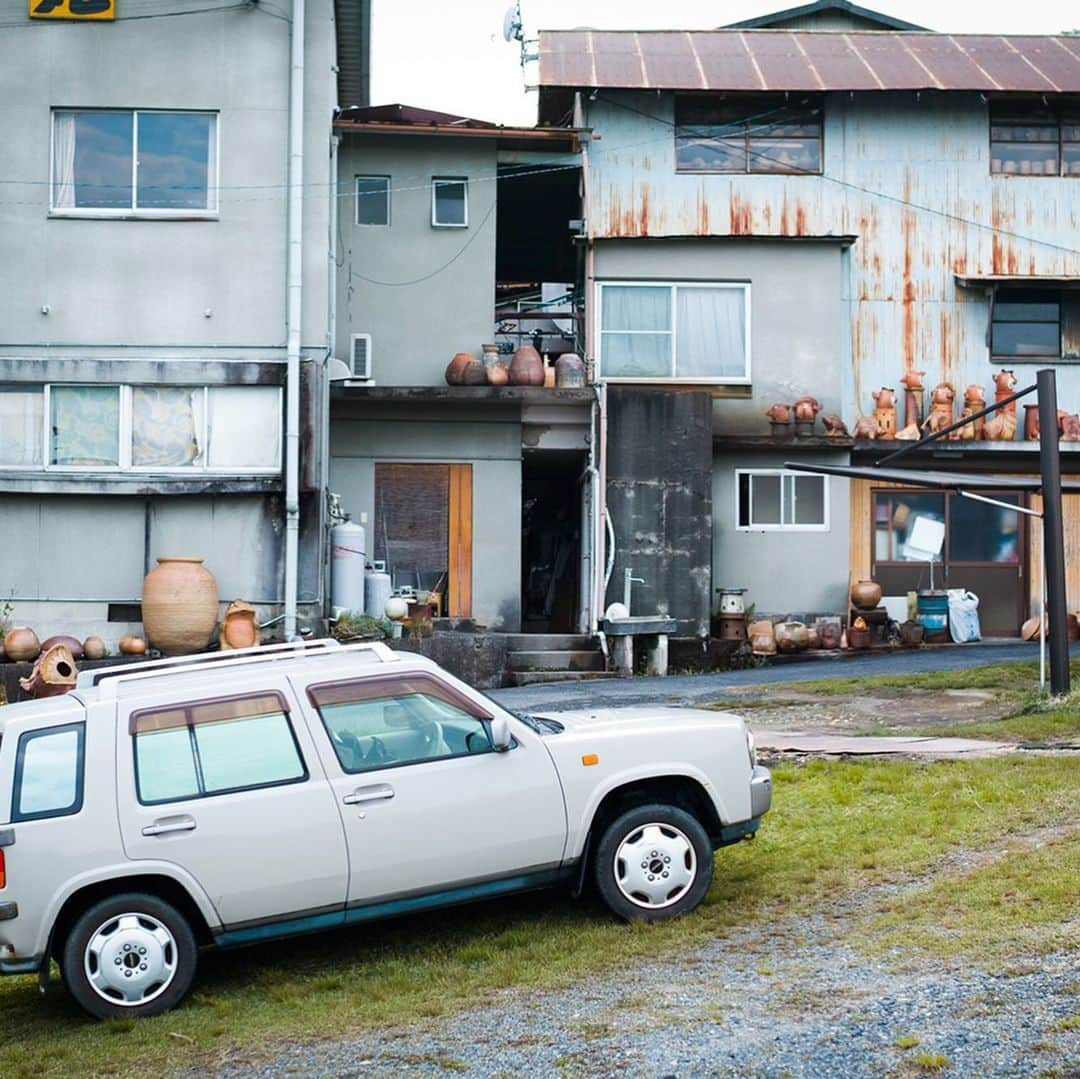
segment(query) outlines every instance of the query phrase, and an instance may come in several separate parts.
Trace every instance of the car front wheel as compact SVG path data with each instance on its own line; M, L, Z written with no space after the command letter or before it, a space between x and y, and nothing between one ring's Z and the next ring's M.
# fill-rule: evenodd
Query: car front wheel
M64 945L61 963L66 986L82 1008L96 1018L136 1017L157 1015L174 1007L186 995L194 976L197 959L197 944L189 923L173 906L155 896L139 892L110 897L90 907L75 923Z
M710 885L713 867L712 847L706 831L694 816L672 805L654 804L631 809L612 821L603 832L596 850L595 875L600 894L612 911L624 919L653 922L689 913L701 903Z

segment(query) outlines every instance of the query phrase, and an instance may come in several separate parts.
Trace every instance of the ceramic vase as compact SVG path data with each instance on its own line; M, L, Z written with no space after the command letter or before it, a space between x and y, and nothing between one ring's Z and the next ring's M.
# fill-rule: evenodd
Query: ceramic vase
M150 643L165 655L184 655L202 651L208 643L217 623L218 593L216 581L212 573L204 567L202 557L158 557L159 565L146 576L143 583L142 602L143 625Z
M560 388L578 388L586 386L586 371L584 361L575 353L564 353L557 360L555 366L556 386Z
M521 346L514 352L510 367L510 384L518 386L543 386L545 378L545 368L543 360L538 351L533 346Z
M851 589L851 600L854 607L865 610L873 610L879 605L882 595L882 588L880 584L872 580L866 579L857 582Z

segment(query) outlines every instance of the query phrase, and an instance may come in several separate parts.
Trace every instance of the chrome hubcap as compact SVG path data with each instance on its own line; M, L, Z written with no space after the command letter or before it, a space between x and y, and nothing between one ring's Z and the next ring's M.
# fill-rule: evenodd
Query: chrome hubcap
M177 947L173 935L161 921L147 914L126 913L109 919L93 933L85 949L84 960L85 971L89 984L102 999L121 1006L137 1006L153 1000L166 990L175 976L177 967Z
M676 903L692 885L696 877L696 856L692 843L679 828L664 823L650 823L636 829L625 837L617 849L614 860L615 879L623 896L635 905L647 909L660 909Z

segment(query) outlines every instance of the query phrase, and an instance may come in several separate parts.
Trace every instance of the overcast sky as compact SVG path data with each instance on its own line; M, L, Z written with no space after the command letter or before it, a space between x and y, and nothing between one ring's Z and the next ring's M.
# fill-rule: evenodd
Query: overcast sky
M522 75L517 44L503 41L503 17L512 0L373 0L373 104L405 103L507 124L533 124L536 118L536 93L524 90L525 81L535 82L537 64L529 64ZM609 29L705 29L797 5L797 0L521 0L526 36L533 37L538 30L587 26ZM938 31L1026 34L1055 33L1080 26L1080 5L1074 0L882 0L862 5Z

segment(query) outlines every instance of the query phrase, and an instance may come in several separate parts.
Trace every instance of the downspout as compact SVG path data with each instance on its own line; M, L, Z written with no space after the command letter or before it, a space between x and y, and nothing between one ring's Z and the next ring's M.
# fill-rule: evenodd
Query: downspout
M304 118L305 0L293 0L292 9L289 99L289 142L287 252L287 302L286 315L287 349L285 447L286 453L285 498L285 565L284 636L289 642L297 638L298 553L299 545L300 360L301 346L303 247Z

